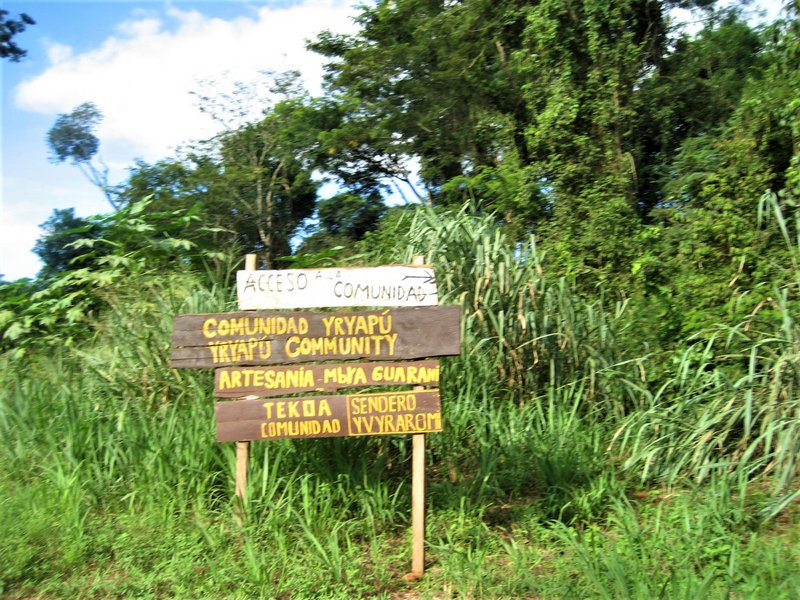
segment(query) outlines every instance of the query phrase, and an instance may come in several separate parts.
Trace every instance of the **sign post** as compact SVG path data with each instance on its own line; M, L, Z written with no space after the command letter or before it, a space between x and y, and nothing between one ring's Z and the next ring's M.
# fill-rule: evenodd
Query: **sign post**
M249 451L249 441L238 440L236 444L235 494L238 499L238 505L234 515L239 526L242 526L246 518L246 499L247 477L247 471ZM257 254L247 254L245 258L245 272L256 270Z
M443 430L439 389L440 364L432 357L456 355L460 352L460 307L439 305L434 271L418 256L413 264L368 268L347 268L256 271L256 255L248 254L244 270L237 273L238 312L215 314L188 314L176 316L173 324L171 366L178 368L216 368L214 396L237 400L218 402L215 407L218 442L236 441L235 516L240 526L246 518L247 464L250 440L404 434L412 436L412 570L404 577L411 582L424 575L425 491L425 434ZM404 391L338 394L341 389L412 385ZM319 307L382 307L374 310L343 312L298 310Z
M425 465L425 433L419 433L412 436L412 570L410 574L413 578L421 578L424 574L424 561L425 553L424 549L425 521L426 478ZM424 264L424 256L415 256L412 262L416 265Z

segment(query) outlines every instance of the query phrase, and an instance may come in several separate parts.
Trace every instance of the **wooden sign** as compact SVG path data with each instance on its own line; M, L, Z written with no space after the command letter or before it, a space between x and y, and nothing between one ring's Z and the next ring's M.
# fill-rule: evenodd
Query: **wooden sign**
M427 433L442 431L441 405L438 390L425 391L410 391L367 394L264 399L221 402L216 404L217 440L221 442L230 441L279 439Z
M348 388L372 386L415 385L438 387L440 370L439 360L426 360L413 362L325 364L282 366L266 367L262 366L221 368L215 371L215 397L238 398L250 395L264 397L303 392L331 392Z
M429 265L412 266L408 265L392 265L370 268L340 268L252 271L245 270L237 272L237 294L240 310L305 308L322 307L429 306L438 304L438 295L433 268Z
M460 352L460 308L456 306L431 306L350 313L272 312L248 312L190 315L177 315L173 325L171 366L204 368L240 365L260 365L337 360L356 360L363 359L390 360L455 355Z

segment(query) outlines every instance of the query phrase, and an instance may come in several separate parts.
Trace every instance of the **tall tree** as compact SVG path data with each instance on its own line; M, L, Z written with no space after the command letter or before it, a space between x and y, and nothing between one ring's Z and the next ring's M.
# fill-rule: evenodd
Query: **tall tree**
M310 170L304 167L293 132L286 129L297 125L285 120L275 112L256 123L248 124L220 139L221 175L218 183L230 202L231 214L236 220L231 224L239 233L244 247L259 251L264 259L266 266L270 267L277 256L287 255L291 252L289 241L297 226L313 213L318 184L312 179Z
M652 209L668 206L683 205L690 201L690 182L682 177L686 167L677 165L685 160L676 156L683 143L696 146L715 137L738 106L743 90L750 79L758 76L765 66L762 36L742 20L736 9L726 9L709 15L703 28L694 36L682 35L673 41L673 49L664 59L657 70L642 82L634 102L637 116L633 134L638 146L634 151L638 189L638 208L643 218L650 220Z
M484 0L445 2L438 0L384 0L364 9L358 19L362 31L352 36L321 35L310 47L328 58L328 88L347 113L342 126L331 133L331 155L341 154L345 160L359 159L363 166L389 177L406 177L403 158L416 158L429 202L443 202L453 194L442 194L442 187L455 177L473 176L483 167L496 168L501 159L510 162L514 156L524 165L528 151L524 131L528 118L521 94L521 84L508 63L518 47L525 20L524 2L509 0L497 3ZM530 188L532 198L536 197L534 186Z
M216 215L227 215L223 226L235 232L241 247L249 251L258 251L269 267L277 256L288 255L291 251L290 239L303 221L313 214L318 184L312 177L317 144L316 111L311 108L311 100L301 87L298 71L289 71L281 73L265 72L261 82L234 82L231 92L212 95L198 94L200 109L224 126L222 132L196 149L193 155L210 157L217 165L217 175L210 180L204 209ZM254 108L260 108L260 116L253 118Z
M687 50L688 38L671 47L669 10L673 7L703 9L705 17L714 17L714 0L653 0L504 1L383 0L364 8L358 19L362 29L354 36L321 35L310 47L327 57L327 90L342 111L341 123L324 136L340 172L355 164L375 174L397 176L404 159L417 158L430 201L440 203L473 199L519 232L534 230L543 235L552 263L574 275L592 279L613 273L624 277L631 270L644 220L663 199L662 187L672 153L688 135L720 124L735 106L743 79L753 64L759 46L750 30L734 22ZM663 122L653 121L672 98L676 107Z
M530 7L523 39L524 52L516 53L515 69L526 83L524 96L532 117L526 131L529 145L531 166L549 191L553 217L544 230L545 243L554 264L577 277L587 277L588 285L599 276L626 273L636 249L636 236L640 226L637 211L637 167L634 156L637 140L633 137L636 93L647 73L660 65L667 41L663 3L644 0L624 0L617 2L602 0L584 0L566 3L555 0L543 0Z
M317 140L318 111L311 106L311 101L297 86L297 74L267 75L271 83L271 97L263 98L260 88L246 84L234 84L231 94L200 96L201 109L216 119L224 130L211 139L185 146L178 157L151 164L138 161L124 184L114 189L121 203L130 204L148 196L147 212L167 212L177 209L192 210L204 224L183 235L202 248L215 248L236 253L256 251L269 265L278 257L291 254L291 240L304 220L314 213L318 183L312 176L319 150Z
M658 211L666 226L660 263L676 271L669 276L667 286L681 311L682 329L693 332L735 310L747 315L774 292L772 287L758 284L776 282L792 262L787 241L776 227L759 227L759 199L773 195L787 222L796 219L800 196L800 102L796 99L800 85L800 28L795 11L788 14L789 18L767 29L763 36L764 48L759 57L758 66L745 77L738 100L726 119L709 133L700 131L683 141L670 164L670 179L664 187L667 204Z
M602 251L594 252L594 239L629 238L637 226L636 141L632 133L637 114L634 99L643 80L659 65L667 46L666 10L674 2L585 0L567 3L548 0L534 2L471 0L452 2L440 0L383 0L364 8L358 19L362 30L351 36L322 35L309 47L327 57L327 89L346 113L342 126L330 133L331 154L347 161L357 157L376 171L396 177L401 158L416 157L430 200L439 203L473 197L522 231L555 216L562 231L577 230L581 257L594 264L619 263L619 254L601 240ZM605 223L601 231L580 233L586 222ZM709 0L680 2L687 6L710 4Z
M102 121L103 115L93 102L85 102L68 113L60 114L47 134L47 143L51 153L51 161L58 163L69 161L80 169L86 178L102 192L113 209L118 211L121 205L108 181L108 168L99 157L97 163L93 162L99 150L99 140L94 132L98 124Z

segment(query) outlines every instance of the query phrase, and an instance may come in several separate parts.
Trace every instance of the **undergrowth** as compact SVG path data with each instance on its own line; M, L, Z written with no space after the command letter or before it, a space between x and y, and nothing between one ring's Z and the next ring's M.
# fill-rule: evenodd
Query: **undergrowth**
M555 598L795 597L800 586L797 485L800 417L797 397L799 332L794 320L796 281L775 289L769 304L744 322L727 324L670 348L654 347L647 335L637 336L637 306L600 295L590 300L578 295L567 280L549 278L534 243L512 246L489 218L463 213L446 217L421 209L411 223L407 247L395 248L395 263L423 253L435 266L444 301L462 305L463 352L442 362L443 433L430 435L426 578L412 585L400 577L409 569L410 448L407 438L394 436L252 443L246 524L239 528L233 517L234 447L214 441L211 373L168 368L170 326L175 313L231 311L231 293L189 279L147 275L131 279L105 294L109 306L81 344L45 347L0 358L0 593L7 598L149 597L272 598L428 597ZM368 264L384 248L358 258Z

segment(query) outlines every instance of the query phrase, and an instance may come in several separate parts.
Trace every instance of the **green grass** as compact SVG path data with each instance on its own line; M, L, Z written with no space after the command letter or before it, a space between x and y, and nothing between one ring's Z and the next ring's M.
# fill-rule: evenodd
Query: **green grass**
M91 337L80 346L43 348L20 358L0 357L0 593L5 598L698 598L797 598L800 587L800 507L797 484L800 407L797 398L797 350L800 346L790 285L775 292L770 314L755 314L746 323L722 324L704 338L654 350L635 338L635 306L579 298L567 282L546 279L534 244L511 248L488 219L463 215L445 221L420 212L405 253L424 253L436 264L445 297L464 306L464 353L444 362L441 384L445 431L428 437L427 576L413 585L401 578L410 568L410 439L398 436L265 442L251 444L246 524L239 528L234 518L234 447L215 442L211 373L167 368L171 318L175 313L231 310L230 294L164 278L130 282L109 295L110 310L96 322Z

